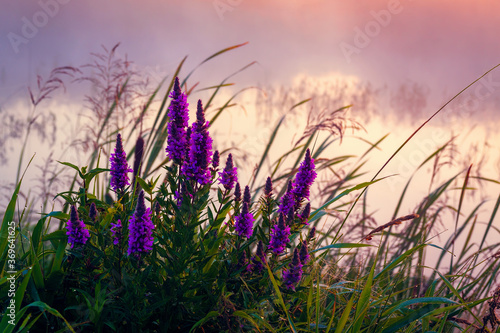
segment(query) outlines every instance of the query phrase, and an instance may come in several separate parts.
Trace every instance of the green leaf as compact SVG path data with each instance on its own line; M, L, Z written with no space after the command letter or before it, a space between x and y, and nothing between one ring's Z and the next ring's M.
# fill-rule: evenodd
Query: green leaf
M319 251L335 248L335 249L348 248L357 248L368 247L372 247L373 245L357 243L336 243L338 244L333 244L329 245L309 251L312 253Z
M75 165L71 163L67 162L56 161L59 163L70 167L78 172L79 176L83 179L84 179L84 175L81 171L80 168L79 168Z
M360 295L360 297L357 303L356 312L353 327L353 332L359 332L361 328L365 315L369 308L370 299L372 286L373 282L373 278L375 267L377 261L375 260L372 266L365 285Z
M212 318L219 316L219 312L215 311L210 311L206 316L197 322L195 324L191 329L189 332L191 333L192 332L198 327L202 325L206 322Z
M389 316L396 311L403 309L411 305L418 304L458 304L458 303L454 301L447 298L441 297L419 297L421 298L416 298L404 301L390 308L383 313L382 316Z
M139 184L144 191L150 195L154 194L153 193L153 188L151 186L150 187L146 181L138 176L136 176L136 179Z
M345 326L350 315L351 310L353 306L355 295L354 293L353 293L345 308L343 313L338 323L336 328L335 333L342 333Z
M270 279L273 286L278 297L279 303L286 314L290 327L292 330L292 332L297 333L297 330L287 309L285 304L281 293L279 289L279 287L269 266L267 262L267 260L265 263L267 268Z

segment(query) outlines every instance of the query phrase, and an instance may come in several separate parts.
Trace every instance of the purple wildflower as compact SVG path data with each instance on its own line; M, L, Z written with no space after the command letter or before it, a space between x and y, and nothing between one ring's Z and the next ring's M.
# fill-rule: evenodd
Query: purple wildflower
M141 167L143 154L144 146L144 139L140 136L139 136L136 142L134 156L134 161L133 170L134 176L139 176L141 171Z
M252 260L251 268L252 272L260 274L264 270L265 254L263 247L263 242L259 241L256 252L256 254L252 257L251 262Z
M310 230L308 235L307 238L308 241L312 240L315 236L316 231L316 227L312 227Z
M249 204L250 206L251 196L249 186L247 186L249 185L245 186L243 198L243 202L245 202Z
M302 162L296 175L295 180L293 186L293 192L295 203L295 210L299 207L302 200L307 198L309 199L310 192L309 190L317 175L315 168L314 161L311 156L310 150L307 149L304 161Z
M116 192L123 192L125 186L130 185L129 181L128 172L132 172L134 169L129 168L126 157L126 154L123 148L121 136L119 133L117 136L115 149L111 156L110 160L111 164L111 188Z
M235 229L239 236L250 238L252 236L253 232L252 228L253 226L254 219L252 215L249 211L248 204L247 202L243 202L243 206L240 215L237 216L235 222Z
M93 222L95 222L97 217L97 211L96 206L94 202L92 202L89 209L89 216Z
M286 246L289 241L290 231L290 227L285 224L284 215L280 214L279 218L279 222L272 227L271 234L271 238L269 248L275 255L279 255L285 250Z
M300 261L303 265L306 265L310 258L307 247L307 241L303 241L301 244L299 255Z
M212 167L214 171L218 168L220 160L219 150L215 150L212 159Z
M111 223L111 229L110 229L113 234L113 244L115 245L119 245L122 238L122 224L120 219L118 219L116 223Z
M292 262L289 264L288 269L283 270L283 281L286 288L295 291L296 284L301 280L302 274L302 263L300 262L299 253L297 248L295 248L293 253L293 257Z
M168 109L168 115L170 119L168 126L167 146L166 150L168 157L174 161L175 163L180 165L184 159L188 142L186 136L186 128L188 125L189 116L188 111L187 95L181 92L178 76L175 79L174 88L170 95L172 100Z
M294 201L293 188L293 184L291 180L288 183L286 193L282 196L279 207L278 212L281 213L285 214L287 217L289 213L292 208L293 211L295 202Z
M272 182L271 177L269 177L266 179L265 190L264 188L264 193L266 197L270 197L272 193L273 189L273 185Z
M308 202L303 211L300 215L301 224L302 223L308 225L308 222L307 222L309 218L311 210L311 204L309 203Z
M234 194L234 198L235 202L240 202L241 200L241 188L239 182L237 182L235 187Z
M87 230L83 221L79 219L78 213L74 205L72 205L70 211L70 218L67 222L67 227L68 243L70 243L72 249L76 244L84 245L90 237L89 229Z
M227 191L230 191L234 186L235 182L237 182L237 169L238 168L233 165L233 161L232 154L229 154L226 163L226 165L223 171L219 173L220 177L219 181L224 187Z
M147 252L152 250L153 240L152 231L155 227L151 220L151 209L145 207L144 191L141 190L139 194L135 213L129 218L129 244L128 253L129 257L133 253Z
M212 139L208 133L209 122L205 121L204 112L201 100L199 100L197 107L197 121L192 126L192 130L190 138L190 147L187 162L183 164L183 173L187 175L188 178L196 180L199 184L204 185L208 184L211 180L211 175L209 167L212 159Z

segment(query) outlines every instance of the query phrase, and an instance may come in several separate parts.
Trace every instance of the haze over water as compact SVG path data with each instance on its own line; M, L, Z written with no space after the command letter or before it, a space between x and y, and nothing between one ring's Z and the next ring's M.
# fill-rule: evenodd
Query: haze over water
M80 66L92 60L90 52L102 52L102 45L109 49L119 42L118 54L126 56L155 83L172 74L184 56L188 55L185 67L190 70L208 56L228 46L249 42L246 46L226 54L200 67L190 80L192 85L199 80L202 86L217 85L224 78L253 61L257 63L231 79L233 92L249 86L258 86L269 92L282 86L294 93L295 103L314 95L313 104L315 111L354 104L348 115L359 122L366 130L348 134L335 154L348 153L361 155L367 145L348 138L355 134L374 142L387 133L391 133L366 167L368 179L421 123L461 89L500 62L500 45L498 41L500 2L491 0L478 2L417 0L383 1L364 0L352 2L320 0L298 1L225 0L157 1L87 1L49 0L33 1L1 0L0 11L0 137L9 137L12 128L8 128L9 119L23 119L23 113L30 110L27 88L36 86L37 75L47 76L57 66ZM456 152L478 166L480 153L474 153L474 146L489 157L481 170L486 177L500 180L499 143L500 70L495 70L436 117L390 165L382 175L399 174L398 179L372 188L368 194L382 224L389 218L402 188L415 169L433 150L448 141L452 135L458 135ZM286 110L285 106L272 115L258 115L262 110L255 107L255 91L240 95L238 110L224 116L213 130L226 140L221 146L228 147L230 141L250 143L250 156L257 157L275 123L271 121ZM57 116L57 138L72 132L68 126L84 108L81 95L89 92L82 86L73 86L67 95L57 94L47 107ZM9 138L2 142L9 160L2 167L1 184L9 184L15 176L21 139ZM429 175L418 175L405 208L410 210L429 190ZM36 163L41 164L50 148L65 149L60 139L51 148L35 139L29 142L26 157L37 151ZM278 148L289 149L295 130L305 123L299 114L281 134ZM459 162L440 179L451 176L469 166ZM484 188L485 193L497 198L499 187ZM205 95L201 91L190 98L190 106ZM303 107L298 113L307 113L312 105ZM383 210L389 200L391 209Z

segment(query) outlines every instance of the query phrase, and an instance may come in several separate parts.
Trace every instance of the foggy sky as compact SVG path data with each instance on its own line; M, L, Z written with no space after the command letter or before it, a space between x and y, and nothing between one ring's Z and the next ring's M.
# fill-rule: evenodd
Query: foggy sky
M81 65L90 59L89 53L101 51L101 44L109 48L121 41L120 51L141 66L158 67L170 72L184 55L189 55L188 64L193 67L210 54L230 45L249 42L247 46L225 56L206 71L205 76L216 70L228 74L252 61L257 61L259 65L241 75L239 81L245 83L286 83L298 74L317 75L332 72L348 75L354 75L379 85L395 86L409 80L426 85L432 93L441 98L444 91L451 95L500 61L500 45L498 41L500 2L491 0L473 2L467 1L395 0L383 1L363 0L354 2L321 0L293 1L229 0L151 1L114 0L108 1L42 0L38 1L16 0L0 0L0 106L13 99L24 97L26 86L35 82L36 74L46 75L54 66ZM358 51L348 56L341 45L354 46ZM36 28L29 30L30 24ZM366 34L360 37L360 31Z

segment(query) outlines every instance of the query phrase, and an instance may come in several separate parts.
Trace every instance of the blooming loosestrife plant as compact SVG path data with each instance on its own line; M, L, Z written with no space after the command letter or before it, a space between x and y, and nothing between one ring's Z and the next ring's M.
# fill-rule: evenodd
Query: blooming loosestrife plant
M115 150L111 155L110 161L111 163L111 187L115 192L119 193L123 193L126 186L130 185L128 173L133 171L133 169L129 168L126 157L126 154L123 148L122 140L120 134L117 135Z
M303 265L301 262L297 247L295 248L293 253L293 257L292 261L289 265L288 268L283 271L283 278L284 284L287 289L295 290L297 284L300 280L302 276L303 271L302 270Z
M232 190L235 184L238 180L237 175L237 169L238 168L233 165L233 161L232 154L229 154L227 159L225 168L221 173L220 171L220 176L219 180L220 184L224 186L227 192L228 191Z
M295 198L293 192L293 183L290 179L290 181L288 181L287 190L285 194L281 199L278 212L284 214L287 216L291 210L293 213L293 210L295 202Z
M314 161L311 156L310 149L307 149L304 161L301 164L295 178L292 191L295 202L295 210L299 209L301 202L305 199L309 199L310 191L310 187L313 183L317 175L315 170L315 166Z
M208 133L209 121L205 122L204 112L201 100L199 100L197 110L197 120L191 127L190 142L188 158L183 165L182 169L183 173L190 179L195 181L201 185L209 184L211 180L210 164L212 159L212 140Z
M277 295L269 277L268 267L274 276L281 276L276 285L283 293L290 294L301 291L302 267L308 262L307 243L300 243L300 256L296 245L292 262L282 254L304 237L301 233L302 224L291 225L294 219L307 220L310 210L309 203L300 215L294 208L296 198L308 198L313 169L312 159L306 159L299 169L295 183L288 181L286 194L282 197L280 206L276 208L271 177L267 178L258 210L253 215L250 186L241 189L232 153L228 154L224 168L219 170L220 155L216 149L212 154L212 140L201 101L198 102L196 121L188 128L187 95L181 92L177 77L170 98L166 154L169 159L164 180L157 188L155 179L145 181L139 177L145 140L139 138L136 143L134 170L128 167L121 136L117 134L115 151L111 156L111 189L119 194L117 201L101 201L91 193L80 191L77 200L68 197L72 202L79 201L83 218L79 219L76 207L72 204L70 218L67 223L68 243L73 247L84 247L84 251L71 253L61 266L65 290L82 290L87 300L91 298L96 301L81 303L90 306L87 312L76 311L75 299L68 298L66 292L57 294L59 303L69 308L57 309L90 331L103 331L104 325L118 331L190 331L195 325L202 326L206 332L253 330L255 326L240 316L233 315L234 311L255 311L264 302L275 302ZM133 172L141 186L134 190L127 188L129 184L128 172ZM202 322L203 318L217 310L216 320ZM88 173L93 176L107 170L97 169ZM155 210L154 214L146 205L147 199ZM91 308L92 304L103 304L98 310ZM272 259L268 261L267 254L272 254ZM294 183L300 190L294 191Z
M284 252L289 241L289 237L291 234L290 230L290 226L286 225L284 215L280 213L278 223L274 225L271 231L271 239L269 245L269 249L274 253L272 254L278 255Z
M179 165L181 165L184 159L188 145L188 141L186 131L188 126L189 116L188 110L187 95L183 93L180 88L179 79L175 78L174 88L170 96L172 99L171 103L168 109L168 116L170 117L170 121L168 125L168 129L167 146L166 151L169 158Z
M252 236L253 232L252 228L254 219L248 208L249 204L248 203L244 201L242 207L241 214L236 217L235 228L236 231L239 236L244 237L250 238Z
M237 203L241 201L241 188L239 182L237 182L235 186L234 195L234 201Z
M152 232L155 227L151 220L151 209L145 207L144 191L141 191L138 197L136 211L130 218L129 223L129 247L127 252L129 256L134 253L138 254L142 253L146 253L152 250L153 242L153 237Z
M79 219L78 213L74 205L72 205L70 211L70 218L67 222L67 229L68 243L70 243L72 248L81 245L85 245L90 237L90 234L83 221Z

